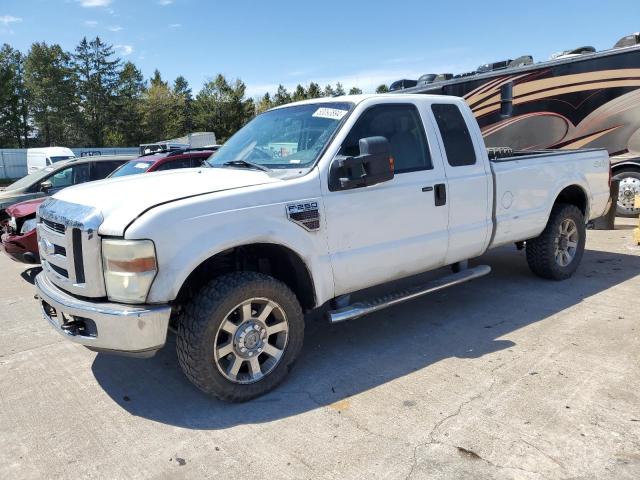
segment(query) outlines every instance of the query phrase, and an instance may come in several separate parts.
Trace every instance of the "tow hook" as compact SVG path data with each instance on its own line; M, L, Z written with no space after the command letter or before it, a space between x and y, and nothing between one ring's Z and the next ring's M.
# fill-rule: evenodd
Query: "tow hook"
M60 327L64 332L74 336L83 333L85 330L85 323L82 321L74 320L69 322L63 323Z

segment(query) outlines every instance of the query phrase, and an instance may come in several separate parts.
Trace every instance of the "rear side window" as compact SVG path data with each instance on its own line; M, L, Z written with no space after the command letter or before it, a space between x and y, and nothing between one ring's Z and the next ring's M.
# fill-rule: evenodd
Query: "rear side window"
M357 156L359 152L359 140L366 137L382 136L388 139L392 157L394 157L396 174L429 169L433 168L429 152L427 140L417 108L411 104L388 104L375 106L365 111L354 126L343 143L341 153L348 156Z
M182 159L168 161L160 165L156 170L157 171L171 170L175 169L190 168L192 167L191 158L184 158Z
M476 162L475 149L466 123L458 107L453 104L432 104L432 111L435 117L445 148L448 164L454 167L474 165Z

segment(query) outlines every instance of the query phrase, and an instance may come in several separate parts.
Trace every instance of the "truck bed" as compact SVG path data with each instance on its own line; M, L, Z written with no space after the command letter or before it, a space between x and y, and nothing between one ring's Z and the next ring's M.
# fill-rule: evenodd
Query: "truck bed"
M492 159L490 163L493 178L494 194L494 232L490 248L517 241L522 241L538 236L545 227L554 201L567 184L575 183L578 177L580 186L588 196L589 211L584 213L587 221L604 215L610 193L608 186L608 153L603 149L584 149L571 151L561 150L527 151L515 152L511 155Z

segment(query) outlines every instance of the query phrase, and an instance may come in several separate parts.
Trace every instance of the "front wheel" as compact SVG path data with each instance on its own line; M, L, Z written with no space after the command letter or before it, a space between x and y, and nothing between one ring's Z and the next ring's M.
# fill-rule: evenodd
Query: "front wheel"
M640 213L640 208L635 208L635 197L640 194L640 171L636 170L623 170L615 174L614 179L619 181L619 191L616 212L617 216L626 217L637 217Z
M533 273L543 278L555 280L563 280L571 277L578 267L584 252L586 237L586 232L584 215L576 206L567 204L555 204L552 210L547 225L540 236L526 242L526 256L528 264Z
M275 388L285 377L301 350L304 334L304 320L300 305L295 295L285 284L269 276L252 272L238 272L222 276L208 283L188 304L178 325L177 340L178 360L185 374L195 385L206 393L226 401L241 402L257 397Z

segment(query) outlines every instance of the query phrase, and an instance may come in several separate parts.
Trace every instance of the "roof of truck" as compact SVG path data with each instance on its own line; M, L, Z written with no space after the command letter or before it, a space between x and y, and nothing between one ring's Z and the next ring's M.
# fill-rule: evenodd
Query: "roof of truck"
M398 101L399 98L412 99L436 99L442 101L443 99L462 100L458 97L453 97L442 95L412 94L394 93L370 94L348 95L333 97L323 97L304 100L290 103L273 108L276 109L284 108L297 105L348 102L353 103L356 105L366 100L373 98L385 99L386 98Z

